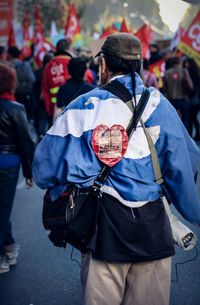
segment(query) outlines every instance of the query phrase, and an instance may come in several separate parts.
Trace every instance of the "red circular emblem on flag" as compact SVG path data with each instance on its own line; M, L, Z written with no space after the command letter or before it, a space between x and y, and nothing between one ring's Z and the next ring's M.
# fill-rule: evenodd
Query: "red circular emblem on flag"
M101 124L96 127L93 131L92 136L92 146L94 151L96 155L102 162L111 167L118 163L122 158L126 152L128 145L128 136L123 126L119 125L113 125L110 129L108 126Z

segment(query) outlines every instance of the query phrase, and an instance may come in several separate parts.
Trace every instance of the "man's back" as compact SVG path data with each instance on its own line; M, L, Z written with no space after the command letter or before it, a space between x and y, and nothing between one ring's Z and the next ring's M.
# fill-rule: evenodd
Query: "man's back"
M127 105L113 94L103 88L97 88L73 100L58 118L47 134L37 147L33 164L33 171L36 184L42 188L50 188L50 195L53 202L64 190L66 185L73 184L80 188L91 186L105 164L111 164L114 158L115 165L102 188L103 192L96 235L92 238L94 253L87 252L82 261L81 274L85 276L82 282L83 288L83 301L84 305L113 304L154 304L165 305L169 304L171 257L174 253L170 224L165 212L161 197L161 188L155 180L150 150L143 128L139 122L127 145L126 129L134 115ZM198 224L200 220L200 211L198 198L193 177L198 167L199 151L194 142L190 139L175 110L159 91L153 88L148 88L150 96L142 115L142 119L155 145L159 160L162 173L169 198L186 219ZM101 86L114 80L118 81L127 88L132 96L133 107L137 107L141 95L144 89L144 85L140 77L142 49L140 41L133 35L125 33L117 33L108 36L100 50L97 54L99 67L99 82ZM90 243L87 248L92 249Z
M109 127L117 124L126 128L130 120L132 115L128 107L121 101L116 99L108 91L97 88L81 96L68 105L66 111L56 121L53 127L48 132L46 137L50 139L37 149L37 161L40 165L35 165L35 170L39 172L36 176L41 178L37 182L41 188L45 182L45 188L51 181L56 172L57 178L61 185L69 183L88 184L90 180L97 176L101 168L101 166L92 148L91 135L93 129L102 124ZM159 195L159 186L155 182L154 174L152 169L150 152L147 141L141 126L138 126L135 132L131 138L126 153L120 162L115 167L107 181L104 187L105 192L117 198L124 204L128 206L137 206L146 202L155 200ZM185 142L187 139L192 147L192 143L188 138L184 139L184 131L178 120L176 112L157 90L152 88L150 99L143 113L142 117L146 127L149 128L152 137L157 144L160 160L163 165L162 169L165 173L167 164L172 168L172 173L169 180L166 176L166 184L171 183L172 177L176 172L177 168L182 171L185 187L184 192L191 191L191 183L189 182L193 177L189 177L185 165L181 163L179 147L185 146ZM48 145L55 136L54 143L58 158L51 159L47 152L54 147ZM181 202L180 191L177 186L173 191L173 198L176 203ZM131 80L128 75L120 79L130 90L131 88ZM136 81L138 88L135 95L140 95L143 87L141 80L137 76ZM58 168L65 168L65 159L70 165L67 171L67 175L63 174ZM173 159L167 152L173 150L174 142L179 143L177 151L173 151ZM85 174L78 178L77 167L78 163L79 171ZM67 149L64 148L65 142L67 138ZM45 158L45 154L48 155L48 162ZM58 196L57 189L55 186L55 192ZM188 159L189 165L191 164L190 158ZM164 145L167 140L168 146ZM62 166L61 159L64 161ZM177 126L174 125L177 120Z

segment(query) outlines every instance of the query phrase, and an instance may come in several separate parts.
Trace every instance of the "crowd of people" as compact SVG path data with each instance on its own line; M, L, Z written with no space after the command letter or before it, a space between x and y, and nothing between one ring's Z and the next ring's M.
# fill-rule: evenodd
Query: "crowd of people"
M0 46L0 61L4 63L10 63L15 69L17 73L17 83L15 95L16 100L24 105L29 123L34 126L39 142L45 134L57 117L68 104L76 97L98 86L98 66L95 64L90 50L83 50L79 48L71 50L69 42L62 38L57 44L56 51L48 51L43 58L43 66L37 70L34 66L34 61L33 56L20 61L20 50L15 46L9 48L6 62L3 53L6 49ZM177 56L175 51L166 52L166 50L160 53L158 44L155 42L150 42L150 59L143 58L143 79L146 87L154 87L161 91L176 109L189 133L196 141L200 141L200 128L198 115L200 106L200 92L199 88L200 78L200 71L195 61L191 58L180 54ZM163 77L163 85L159 89L158 79L154 73L150 72L149 66L163 59L166 59L165 69L165 73Z
M194 60L184 56L172 55L166 61L166 69L163 79L163 87L159 89L157 77L149 71L149 66L164 58L155 42L150 45L151 55L149 59L142 59L141 43L133 34L117 33L107 37L95 61L85 50L78 50L74 55L67 40L61 39L56 46L56 52L46 52L43 61L43 65L40 69L34 70L32 59L21 61L19 49L15 46L9 48L7 60L1 58L0 69L0 188L1 192L0 205L0 273L8 272L11 265L16 264L19 248L12 234L10 218L19 171L20 162L28 188L33 185L33 176L37 185L42 188L52 188L51 197L58 198L66 184L74 184L80 187L88 186L98 175L102 167L102 159L94 152L91 136L99 126L121 126L125 131L132 114L122 100L116 103L112 93L101 87L114 79L123 84L132 96L134 107L138 103L137 96L141 94L144 86L149 88L150 96L147 108L144 112L144 123L155 141L159 140L157 151L168 196L182 215L188 220L196 224L200 223L200 208L194 178L198 168L199 150L188 134L196 140L200 140L199 120L198 116L200 101L199 70ZM174 253L173 240L169 222L166 216L160 195L162 189L155 181L150 152L145 137L140 128L136 128L133 138L125 155L110 174L103 193L96 241L82 258L81 279L83 290L84 304L147 304L146 295L149 303L165 305L169 304L171 257ZM32 141L29 129L31 123L37 132L37 144ZM53 123L55 127L47 132Z

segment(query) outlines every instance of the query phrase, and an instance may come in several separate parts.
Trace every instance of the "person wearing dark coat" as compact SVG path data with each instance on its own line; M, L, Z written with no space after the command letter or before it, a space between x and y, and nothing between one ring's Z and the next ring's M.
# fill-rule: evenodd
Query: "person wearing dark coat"
M200 126L198 118L198 116L200 108L200 79L198 71L198 67L194 59L187 57L183 62L183 67L187 69L191 78L193 85L193 90L191 94L189 96L189 124L188 128L190 136L196 141L200 141ZM193 134L193 128L194 130L194 137Z
M149 58L150 65L155 63L156 62L164 58L159 52L159 47L155 42L151 42L150 45L150 60Z
M52 52L47 52L44 57L43 62L43 66L40 68L36 70L35 74L36 80L34 84L34 90L33 90L36 103L37 103L35 119L35 125L38 138L38 142L42 139L46 132L51 126L52 122L52 118L48 116L48 114L46 110L44 98L42 92L42 79L44 68L54 55L54 53Z
M87 69L86 62L81 58L72 58L69 63L68 66L68 70L71 76L71 78L66 81L59 89L58 93L57 94L57 101L56 105L57 107L56 112L56 116L58 116L67 105L74 99L80 95L84 94L95 88L94 86L89 84L89 83L84 81L84 76Z
M0 212L0 274L10 271L10 266L16 264L16 259L19 253L19 246L15 241L12 232L10 217L12 209L18 178L21 163L24 177L28 189L33 185L32 171L31 167L35 145L32 140L29 133L27 119L24 106L21 104L15 101L14 94L16 87L16 72L13 67L2 63L0 63L0 131Z

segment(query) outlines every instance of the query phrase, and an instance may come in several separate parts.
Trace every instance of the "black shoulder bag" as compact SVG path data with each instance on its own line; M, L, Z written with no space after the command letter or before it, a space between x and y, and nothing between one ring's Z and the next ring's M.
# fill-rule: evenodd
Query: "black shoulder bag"
M103 186L113 167L105 165L95 180L93 185L91 187L83 188L78 188L73 185L67 186L65 192L58 197L55 201L52 201L48 189L44 196L42 217L44 228L51 231L49 237L55 246L62 247L66 247L67 242L84 253L87 248L87 246L97 229L100 200L102 196L101 187ZM129 124L126 130L129 139L135 129L145 107L149 97L149 90L145 88L140 99ZM113 81L102 87L111 92L117 96L127 104L132 103L132 98L129 92L124 85L123 85L117 81ZM121 86L123 86L123 94L121 94Z

